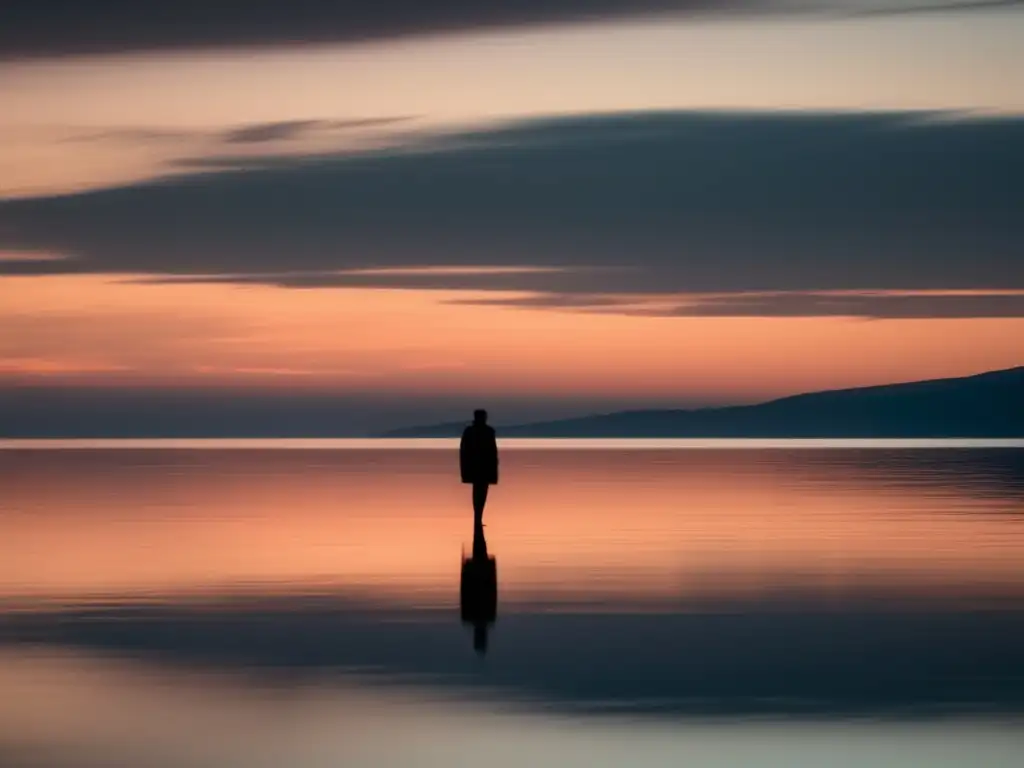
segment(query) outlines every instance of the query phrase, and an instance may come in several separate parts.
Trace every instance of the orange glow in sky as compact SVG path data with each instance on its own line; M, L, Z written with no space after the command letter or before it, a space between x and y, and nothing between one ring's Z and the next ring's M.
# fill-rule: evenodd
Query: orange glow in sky
M98 276L8 277L0 282L0 319L7 331L0 339L0 380L43 383L238 385L280 389L409 394L555 394L720 402L757 400L802 391L967 374L1020 364L1024 319L867 320L846 318L668 317L449 303L494 295L468 291L329 288L304 290L255 285L143 284Z
M267 51L140 54L0 63L0 201L109 187L170 174L194 173L202 162L230 163L401 145L443 131L541 116L652 110L945 110L1016 115L1024 114L1024 15L1010 8L979 13L898 15L831 20L827 16L717 21L619 21ZM473 304L481 300L529 298L526 294L447 289L323 288L304 290L255 285L145 284L146 274L0 276L0 385L183 386L412 395L571 397L686 404L749 402L798 392L968 374L1022 364L1023 317L873 320L848 317L694 317L645 315L643 305L630 312ZM0 251L0 262L61 258L65 253L18 252ZM0 231L0 249L17 241L14 227ZM287 269L289 243L281 243L281 269Z

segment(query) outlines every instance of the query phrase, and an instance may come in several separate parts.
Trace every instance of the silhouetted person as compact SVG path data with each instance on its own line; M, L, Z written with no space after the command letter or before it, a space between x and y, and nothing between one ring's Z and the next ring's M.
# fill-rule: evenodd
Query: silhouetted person
M489 559L489 555L482 525L478 524L474 526L474 534L472 552L472 559L479 561L485 561Z
M460 464L462 483L472 484L473 490L472 494L475 519L475 527L482 526L482 517L488 493L489 486L498 482L498 457L495 430L487 424L487 411L479 409L474 412L474 422L463 431L460 446Z

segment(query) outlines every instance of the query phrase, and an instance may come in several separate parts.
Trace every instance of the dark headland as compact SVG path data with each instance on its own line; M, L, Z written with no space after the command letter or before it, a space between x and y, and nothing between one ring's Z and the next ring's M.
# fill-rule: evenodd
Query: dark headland
M877 438L916 437L1001 438L1024 437L1024 366L965 377L801 394L754 405L684 410L633 410L568 419L499 427L501 437L534 437L538 438L667 437ZM457 437L466 424L458 422L387 431L386 437Z

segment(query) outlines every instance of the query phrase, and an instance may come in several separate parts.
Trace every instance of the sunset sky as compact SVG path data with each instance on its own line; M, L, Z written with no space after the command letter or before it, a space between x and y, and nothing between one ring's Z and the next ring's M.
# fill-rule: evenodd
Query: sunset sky
M32 408L41 421L67 419L73 433L76 409L213 407L227 401L328 408L344 434L456 417L484 404L500 423L621 408L742 403L811 390L962 375L1024 363L1024 2L739 0L521 0L494 6L450 0L435 3L187 0L154 13L129 0L12 0L0 12L0 415Z

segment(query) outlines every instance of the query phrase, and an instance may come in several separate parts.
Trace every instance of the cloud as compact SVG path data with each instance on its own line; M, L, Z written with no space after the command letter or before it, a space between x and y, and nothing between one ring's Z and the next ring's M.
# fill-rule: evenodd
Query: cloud
M225 144L254 144L293 139L314 131L345 131L359 129L374 129L413 119L405 116L395 117L375 117L344 120L299 120L259 123L250 124L224 132L221 137Z
M855 15L905 15L923 13L942 13L1020 8L1024 4L1024 0L950 0L934 2L914 2L910 0L903 2L887 2L883 0L876 2L865 2L862 9L853 8L850 12Z
M343 3L326 0L250 0L242 5L234 0L180 0L162 5L160 13L154 13L149 4L134 0L5 0L3 22L0 26L0 60L66 55L265 46L289 46L318 43L353 42L405 36L565 22L650 16L654 14L706 15L809 13L839 16L864 12L878 13L942 11L1020 5L1013 0L933 1L923 0L644 0L507 0L498 4L459 0L420 2L409 0L351 0Z
M1024 317L1024 291L964 293L936 292L851 293L821 292L802 292L763 294L736 294L711 298L698 298L690 304L681 304L660 314L707 316L847 316L873 318L911 318Z
M731 114L671 112L592 116L521 122L378 151L312 158L278 158L267 166L205 173L77 195L0 202L0 249L68 255L68 260L0 262L0 274L100 273L150 280L257 283L303 288L349 286L483 290L524 293L520 302L565 306L632 304L637 296L660 301L668 314L863 314L867 316L1020 316L1020 297L1003 295L1024 289L1024 192L1009 169L1024 166L1024 120L905 114ZM860 291L876 295L838 296L835 291Z
M345 119L313 119L248 123L223 130L211 129L175 129L139 126L74 132L66 141L89 143L111 142L116 143L159 144L203 141L227 144L256 144L290 140L300 138L312 133L346 132L381 129L412 120L413 116L372 116Z
M56 254L34 251L27 252L7 251L0 250L0 262L9 265L55 261L62 260L67 257L60 254Z
M289 121L262 123L246 126L226 132L223 139L226 143L260 143L290 139L318 126L319 121L311 120L295 120Z
M199 138L205 137L208 132L196 130L154 128L138 127L127 127L77 132L64 140L79 143L113 143L162 144L169 143L174 144Z
M241 5L233 0L179 0L155 14L150 7L135 0L86 0L70 3L63 0L7 0L0 32L0 58L24 58L70 54L114 53L130 51L218 48L361 41L391 37L600 18L611 18L667 12L722 12L771 4L738 0L510 0L500 3L482 3L465 0L442 0L438 2L412 2L405 0L357 0L349 2L326 2L322 0L253 0Z
M580 294L538 293L525 296L453 300L448 303L582 311L654 316L757 317L857 317L869 319L976 318L1024 317L1024 291L993 291L966 293L953 291L848 292L842 291L790 291L786 292L741 292L709 295L693 294L675 297L653 296L626 296L611 294Z
M61 375L69 373L102 373L127 370L124 366L100 361L77 359L56 359L33 357L7 358L0 359L0 373L12 373L42 375Z

